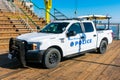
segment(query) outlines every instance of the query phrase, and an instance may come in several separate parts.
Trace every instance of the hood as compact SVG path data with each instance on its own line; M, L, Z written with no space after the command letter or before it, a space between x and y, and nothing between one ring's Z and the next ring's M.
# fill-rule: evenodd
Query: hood
M28 42L38 42L44 39L52 39L56 38L56 37L58 34L44 33L40 33L35 32L31 33L23 34L17 37L17 39L26 40Z

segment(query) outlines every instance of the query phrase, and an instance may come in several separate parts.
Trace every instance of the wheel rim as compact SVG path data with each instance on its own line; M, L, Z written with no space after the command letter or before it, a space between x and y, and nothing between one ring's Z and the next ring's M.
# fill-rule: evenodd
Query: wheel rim
M101 48L103 52L106 50L106 44L104 42Z
M50 53L49 59L49 63L52 64L56 63L58 61L58 57L56 53L52 53L51 55Z

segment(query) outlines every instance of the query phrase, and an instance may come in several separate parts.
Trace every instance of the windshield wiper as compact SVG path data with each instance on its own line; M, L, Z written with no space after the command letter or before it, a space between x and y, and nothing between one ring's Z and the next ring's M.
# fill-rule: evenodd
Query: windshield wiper
M42 31L42 30L38 32L47 33L51 33L51 31L46 30Z

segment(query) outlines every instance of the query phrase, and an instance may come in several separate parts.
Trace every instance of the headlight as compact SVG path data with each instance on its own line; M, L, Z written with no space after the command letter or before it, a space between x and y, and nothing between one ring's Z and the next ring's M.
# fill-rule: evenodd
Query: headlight
M29 45L29 49L27 50L39 50L40 48L41 43L39 42L30 42Z
M37 50L37 44L33 43L32 48L33 50Z

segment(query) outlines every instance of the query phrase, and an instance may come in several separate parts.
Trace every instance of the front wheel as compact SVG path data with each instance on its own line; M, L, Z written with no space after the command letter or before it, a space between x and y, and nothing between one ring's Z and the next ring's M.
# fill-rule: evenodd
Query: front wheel
M106 40L102 40L100 44L100 47L98 48L98 52L102 54L106 52L107 48L107 41Z
M46 52L43 59L43 63L44 67L49 68L53 68L57 66L61 59L61 55L59 51L60 50L58 50L54 48L49 48Z

